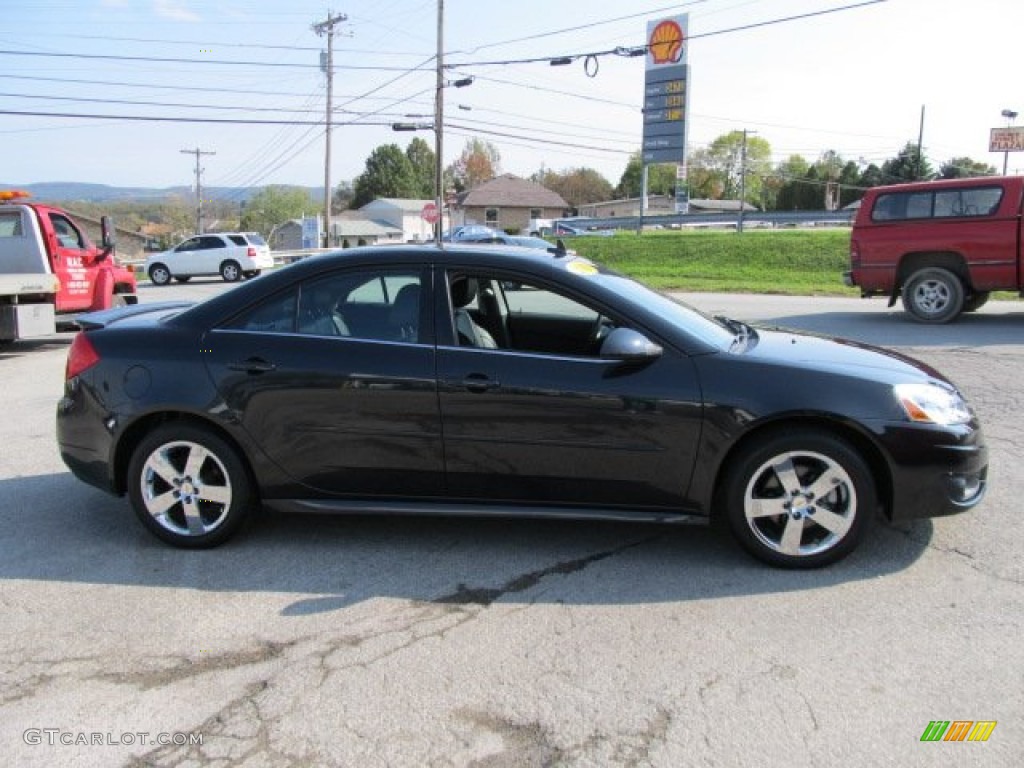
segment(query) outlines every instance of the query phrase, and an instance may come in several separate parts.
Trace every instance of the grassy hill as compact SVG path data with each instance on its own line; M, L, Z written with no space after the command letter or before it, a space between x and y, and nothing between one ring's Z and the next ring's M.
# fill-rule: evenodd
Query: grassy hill
M858 290L844 287L841 275L849 266L849 228L812 230L752 230L741 234L730 231L665 231L636 233L619 233L611 237L578 237L565 239L566 247L661 289L700 291L744 292L815 295L858 295Z

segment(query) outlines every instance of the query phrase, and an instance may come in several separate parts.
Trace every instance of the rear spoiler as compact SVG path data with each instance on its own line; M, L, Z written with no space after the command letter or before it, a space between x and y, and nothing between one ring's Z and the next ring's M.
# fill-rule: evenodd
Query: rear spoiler
M74 321L77 326L84 330L89 330L102 328L117 320L153 313L166 313L171 311L184 309L194 306L196 302L184 301L171 301L142 304L134 304L97 311L77 316Z

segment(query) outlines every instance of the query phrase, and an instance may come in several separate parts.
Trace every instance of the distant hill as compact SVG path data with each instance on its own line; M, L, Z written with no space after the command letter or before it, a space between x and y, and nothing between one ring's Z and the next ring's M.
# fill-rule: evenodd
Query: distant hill
M16 189L28 191L35 200L65 202L82 201L99 203L115 201L123 202L140 201L150 201L175 198L188 200L194 196L193 188L185 186L164 188L120 187L89 183L65 182L43 182L28 184L13 184L0 182L0 189ZM238 201L247 201L263 187L203 187L204 198ZM323 200L323 187L298 187L308 190L314 200Z

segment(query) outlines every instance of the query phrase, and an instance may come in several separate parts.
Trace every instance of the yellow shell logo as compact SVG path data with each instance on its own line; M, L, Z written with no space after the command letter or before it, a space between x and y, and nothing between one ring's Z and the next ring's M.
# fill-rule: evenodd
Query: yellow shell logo
M668 64L678 62L681 58L683 43L683 32L679 24L672 20L664 20L655 27L649 39L648 44L655 64Z

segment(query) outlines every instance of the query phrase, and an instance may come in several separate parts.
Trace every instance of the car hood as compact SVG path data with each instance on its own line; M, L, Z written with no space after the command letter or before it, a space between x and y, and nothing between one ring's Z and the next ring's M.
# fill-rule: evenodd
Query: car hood
M805 370L809 369L858 377L865 377L890 383L921 381L938 381L953 386L947 378L927 364L897 352L841 338L823 336L777 328L759 328L756 341L739 350L739 354L755 359L787 365L795 365Z

